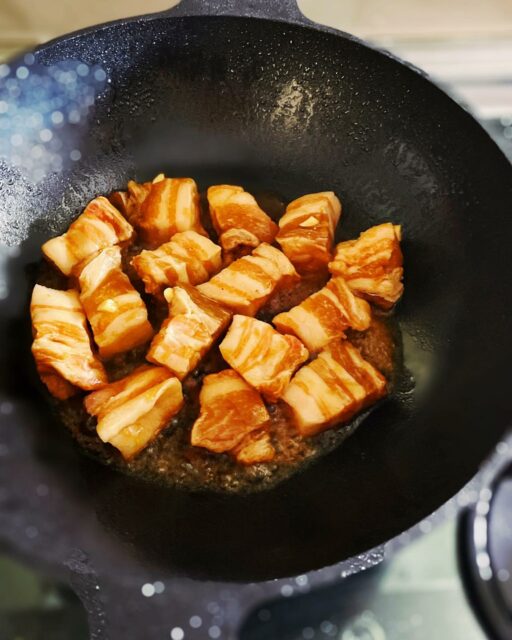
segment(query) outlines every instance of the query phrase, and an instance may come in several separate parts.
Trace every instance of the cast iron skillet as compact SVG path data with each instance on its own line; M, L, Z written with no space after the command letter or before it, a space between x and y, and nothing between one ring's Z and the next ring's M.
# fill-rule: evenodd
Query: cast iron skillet
M3 241L10 245L22 238L21 255L7 262L10 295L2 304L3 454L2 534L21 551L50 565L70 567L76 588L90 611L92 634L111 638L167 637L172 626L181 626L189 637L206 637L205 625L216 625L228 636L245 606L261 595L276 593L287 581L247 584L312 571L359 555L413 525L451 497L474 473L505 429L508 406L511 321L507 294L511 291L512 169L479 125L420 72L348 35L308 22L292 2L183 2L171 11L96 27L51 42L35 51L37 63L49 64L70 58L103 65L109 82L81 143L82 160L60 178L50 177L37 189L19 182L9 192L9 168L4 166ZM334 189L343 201L342 235L351 237L366 227L387 219L403 225L407 291L398 309L406 371L393 396L372 413L346 444L271 491L245 496L194 494L149 486L100 466L82 455L51 416L37 389L29 353L30 331L26 321L30 279L26 265L37 260L42 239L62 231L90 197L123 186L129 177L147 178L163 170L168 175L193 175L203 186L216 182L241 182L249 189L268 188L290 199L315 190ZM165 593L144 599L140 586L158 579L164 582ZM315 583L340 575L338 568L305 577ZM187 622L194 612L204 619L196 631Z

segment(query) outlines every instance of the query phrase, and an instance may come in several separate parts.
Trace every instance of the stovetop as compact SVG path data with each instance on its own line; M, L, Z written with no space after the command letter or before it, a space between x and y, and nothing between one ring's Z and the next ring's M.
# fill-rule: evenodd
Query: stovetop
M348 578L335 585L293 599L285 599L268 604L252 614L241 634L241 640L303 640L336 638L342 640L484 640L486 636L468 604L458 569L457 552L457 519L442 525L402 550L392 559L364 572Z
M441 525L428 532L431 520L424 521L424 535L378 565L335 584L311 593L267 603L251 614L242 629L241 640L292 640L334 638L341 640L479 640L511 640L512 633L512 437L497 446L502 462L482 485L476 495L461 493L459 497L473 501L465 506L458 500L461 508Z

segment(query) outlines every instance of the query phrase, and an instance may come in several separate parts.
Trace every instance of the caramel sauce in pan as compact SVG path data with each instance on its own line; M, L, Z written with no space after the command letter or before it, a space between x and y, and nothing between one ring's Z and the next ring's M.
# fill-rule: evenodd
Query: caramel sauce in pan
M183 381L184 407L152 443L132 460L126 463L116 448L102 442L96 434L96 419L88 415L83 406L84 393L63 401L51 400L60 421L66 426L83 449L97 459L124 472L163 484L192 489L201 489L242 493L263 490L276 484L292 474L309 462L335 448L356 429L362 417L357 417L348 423L306 439L299 436L293 426L290 408L283 402L267 406L271 417L270 433L277 454L272 462L245 466L237 464L229 454L216 454L190 445L190 430L199 413L199 393L204 376L228 367L215 346L195 370ZM393 371L399 369L399 335L396 322L392 316L379 316L377 311L369 329L364 332L349 331L348 337L361 351L363 356L387 377L391 388L393 384ZM296 285L274 295L260 311L257 317L269 321L273 316L294 306L323 286L328 278L328 273L304 278ZM150 320L156 331L167 316L167 305L147 296L128 261L142 249L134 245L124 252L123 268L142 295L147 306ZM116 357L105 363L110 381L122 378L144 362L148 344ZM43 261L40 267L37 282L49 287L64 289L70 286L65 278ZM282 200L267 195L259 198L260 205L277 219L284 209Z

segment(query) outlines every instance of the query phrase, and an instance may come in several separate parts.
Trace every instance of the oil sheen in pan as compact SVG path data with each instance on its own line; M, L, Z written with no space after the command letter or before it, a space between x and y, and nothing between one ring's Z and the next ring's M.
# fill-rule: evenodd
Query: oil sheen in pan
M65 401L51 400L59 421L65 425L84 450L98 460L123 472L159 483L191 489L236 492L252 492L266 489L278 483L318 457L336 448L356 429L367 413L362 414L349 423L306 439L299 436L292 425L290 411L284 403L270 404L271 428L276 455L272 462L245 466L239 465L227 454L215 454L190 445L190 430L199 412L198 398L203 376L227 368L217 348L214 348L195 371L183 381L185 404L181 411L152 443L129 463L125 462L115 448L100 441L96 433L96 420L87 414L83 406L83 394ZM361 351L364 357L381 371L388 378L390 390L402 369L401 342L397 323L393 317L375 314L370 328L364 333L353 332L348 336ZM325 279L304 279L294 288L279 293L268 302L257 316L268 321L277 313L293 306L321 287ZM105 364L111 380L119 379L144 362L147 345L112 359ZM37 282L56 288L67 288L67 281L45 262L41 262ZM159 327L167 314L167 306L147 296L140 290L148 307L150 319L154 327ZM263 207L277 219L285 206L280 199L267 194L258 199ZM129 259L141 250L132 246L125 258L125 269L130 276L134 275L128 266ZM208 228L210 220L203 220Z

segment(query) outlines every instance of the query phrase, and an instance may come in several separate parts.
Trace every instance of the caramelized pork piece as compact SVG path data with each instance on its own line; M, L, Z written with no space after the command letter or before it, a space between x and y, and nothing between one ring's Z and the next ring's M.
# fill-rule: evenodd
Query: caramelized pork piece
M164 367L155 367L147 365L139 368L126 377L111 384L97 392L92 393L87 396L84 403L86 410L89 414L97 417L97 433L103 442L108 442L118 449L125 459L130 459L149 444L181 408L183 404L181 382Z
M364 360L357 349L348 340L340 340L330 344L314 361L298 370L281 398L292 408L296 427L301 435L310 436L333 426L337 423L346 422L358 412L386 394L386 380L374 367Z
M320 350L331 341L338 338L344 337L344 330L350 327L359 331L367 330L371 321L371 313L369 303L355 296L341 277L333 277L322 289L308 297L303 302L286 312L281 313L274 317L273 323L279 331L295 334L311 352Z
M30 308L34 337L32 351L40 377L47 386L51 394L60 399L65 399L77 392L78 388L88 390L98 389L108 383L107 376L102 364L93 353L85 315L78 294L75 290L62 291L36 285L33 290Z
M201 292L236 313L253 316L266 301L274 291L298 281L299 277L291 263L282 252L266 243L261 243L249 256L245 256L232 263L217 274L208 282L197 286Z
M379 370L363 358L359 350L349 340L339 340L332 343L324 350L320 353L318 357L328 363L331 368L335 371L337 365L344 368L356 381L359 385L364 387L366 394L362 406L365 407L375 402L386 394L386 380Z
M279 232L276 239L283 251L294 265L300 274L312 273L321 270L325 270L328 263L332 258L332 253L335 230L341 214L341 203L333 192L321 192L303 196L293 201L288 205L284 214L279 221Z
M272 461L276 453L271 441L270 434L265 430L250 432L233 451L237 462L241 464L248 465Z
M104 197L98 197L90 202L79 217L71 224L67 232L46 242L42 247L42 251L48 260L57 266L64 275L69 276L78 265L101 249L118 244L127 244L132 240L134 233L132 226L126 221L118 210Z
M128 192L124 191L114 191L107 197L111 204L127 218L128 218L128 213L130 209L130 200Z
M138 183L132 180L129 180L127 186L127 200L126 211L129 216L129 221L132 216L138 217L140 209L144 201L151 191L152 181L142 183Z
M153 335L153 329L148 320L147 309L139 294L134 288L129 279L121 269L121 251L119 247L109 247L90 260L82 270L79 279L81 291L80 298L91 327L101 357L108 358L147 342Z
M207 235L200 222L200 207L198 190L195 181L190 178L169 178L159 175L150 183L137 184L132 181L128 183L128 198L127 217L136 229L142 241L150 247L157 247L170 240L175 233L184 231L193 230L202 235Z
M158 174L153 180L143 183L138 183L132 180L128 181L127 191L116 191L111 193L108 198L113 205L120 210L130 222L135 219L140 215L140 208L146 198L150 193L152 184L159 182L165 178L164 174Z
M177 376L182 379L195 368L228 324L232 314L224 309L217 303L203 295L193 287L182 285L165 291L165 296L169 304L169 317L163 324L159 332L155 337L147 355L149 361L166 366Z
M247 435L254 431L263 429L268 425L269 415L259 393L247 384L235 371L229 369L205 377L200 393L200 415L193 425L190 444L208 449L216 453L221 453L231 451L240 444Z
M390 309L399 299L403 292L403 259L400 246L401 234L401 226L386 223L372 227L361 234L358 239L346 241L337 245L334 260L328 264L332 274L342 276L354 293L385 309Z
M284 336L279 333L268 324L259 320L241 315L235 315L226 336L220 345L220 351L226 362L269 401L274 402L281 396L296 369L307 360L309 355L307 350L297 338L288 335Z
M123 378L111 383L96 391L87 395L84 400L84 405L87 412L91 415L98 416L101 410L110 402L109 407L112 408L121 404L154 385L172 377L172 375L162 367L155 367L149 364L145 364L138 367L128 375Z
M175 234L170 242L164 244L157 249L152 251L145 250L133 258L131 264L143 281L147 292L156 295L161 295L164 288L180 283L196 285L206 281L221 268L221 248L210 240L193 230Z
M124 216L131 222L136 220L143 202L150 193L152 182L138 183L132 180L128 182L127 191L121 191L113 192L109 197L110 202L123 213Z
M279 227L271 219L258 205L254 197L240 186L226 185L217 185L209 187L207 194L211 218L228 262L234 257L240 256L256 247L262 242L272 243Z

